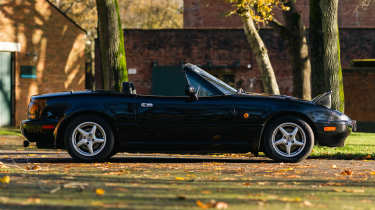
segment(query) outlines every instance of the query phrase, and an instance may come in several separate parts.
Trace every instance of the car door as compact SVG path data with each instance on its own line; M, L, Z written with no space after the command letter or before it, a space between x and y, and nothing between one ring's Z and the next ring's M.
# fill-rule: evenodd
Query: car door
M130 144L147 146L152 150L168 150L172 149L179 150L186 150L190 149L195 150L204 150L210 147L218 139L219 135L223 136L225 128L221 128L233 117L233 105L228 103L218 104L220 97L202 97L195 101L191 101L189 97L176 97L154 96L144 96L138 98L139 102L137 111L136 120L139 125L139 134L138 138L133 140Z

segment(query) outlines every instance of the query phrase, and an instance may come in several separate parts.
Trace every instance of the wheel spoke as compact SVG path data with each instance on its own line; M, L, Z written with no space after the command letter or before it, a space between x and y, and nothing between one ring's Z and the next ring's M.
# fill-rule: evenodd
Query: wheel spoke
M99 138L95 138L94 141L96 143L102 143L106 140Z
M80 128L77 129L80 134L81 132L81 135L86 136L90 135L89 134L89 133Z
M299 129L298 128L297 126L290 135L293 135L291 136L295 137Z
M90 141L87 146L90 153L91 154L93 154L94 153L93 148L93 142Z
M279 130L282 132L283 136L288 136L289 134L284 128L280 127Z
M293 143L294 145L303 146L304 144L305 143L295 140Z
M91 133L94 138L95 136L95 135L97 127L98 126L94 125L91 130L90 133Z
M292 144L291 143L287 143L286 146L286 151L289 156L291 154L291 150Z
M76 144L77 147L83 146L82 145L87 143L87 139L82 139L77 143Z
M286 139L282 138L283 139L280 139L274 142L276 143L274 143L275 145L286 144Z

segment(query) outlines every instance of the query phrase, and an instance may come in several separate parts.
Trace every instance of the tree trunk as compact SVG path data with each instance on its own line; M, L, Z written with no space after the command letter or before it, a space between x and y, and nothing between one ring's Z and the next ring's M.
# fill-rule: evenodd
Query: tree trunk
M309 33L310 45L311 67L312 96L314 97L322 93L329 91L325 83L325 79L324 66L323 62L324 58L323 52L324 52L323 38L322 25L322 11L320 7L320 1L328 1L326 0L310 0L310 28Z
M290 11L285 11L283 12L287 30L288 32L286 38L289 44L289 54L291 55L292 63L291 61L293 72L293 96L307 100L311 100L311 67L309 55L309 51L306 34L305 27L302 21L302 17L297 10L295 4L295 0L287 2L286 6L290 7Z
M103 81L103 87L107 90L112 89L120 91L121 89L122 82L129 80L128 79L126 64L124 41L124 37L120 19L118 3L117 0L96 0L98 15L98 35L100 43L101 59L101 65Z
M344 98L343 81L340 56L339 34L338 25L338 0L310 0L310 32L311 44L312 68L313 88L315 94L317 94L332 90L332 108L344 112Z
M252 52L256 58L257 64L261 72L261 76L263 84L264 90L267 93L276 95L280 94L274 71L271 64L268 54L267 50L261 38L258 33L253 20L250 16L242 16L242 22L243 20L245 34L250 45Z
M344 98L343 79L341 66L340 53L339 37L338 22L338 0L325 0L320 2L320 6L322 10L322 26L324 49L324 60L323 60L326 77L326 82L329 88L333 91L332 98L332 108L344 112Z

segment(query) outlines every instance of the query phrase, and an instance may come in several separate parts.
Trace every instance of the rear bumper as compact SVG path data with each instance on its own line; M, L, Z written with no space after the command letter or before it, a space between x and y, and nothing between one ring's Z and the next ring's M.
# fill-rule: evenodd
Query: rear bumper
M325 123L318 123L317 126L317 130L315 138L318 144L319 145L333 147L340 147L344 146L347 136L349 136L352 131L356 131L356 121L350 121L333 121ZM337 129L334 131L325 131L324 128L326 127L334 127Z
M36 142L38 148L55 148L55 144L54 131L56 127L57 123L57 121L52 121L46 120L48 121L36 120L25 120L21 122L20 128L23 135L28 141L32 142Z

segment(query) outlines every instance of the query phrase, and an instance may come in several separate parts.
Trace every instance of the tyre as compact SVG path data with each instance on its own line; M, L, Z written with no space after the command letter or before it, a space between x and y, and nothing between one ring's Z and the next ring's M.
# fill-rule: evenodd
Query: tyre
M307 122L297 117L291 117L284 117L277 119L273 122L269 123L265 129L264 134L264 151L267 156L272 159L278 162L299 162L303 160L308 157L312 150L314 145L314 134L311 128Z
M74 118L69 124L65 132L65 145L67 145L67 149L72 158L81 161L95 162L96 161L103 161L109 158L113 154L115 141L113 132L110 126L106 121L99 117L95 116L85 116L87 115Z

